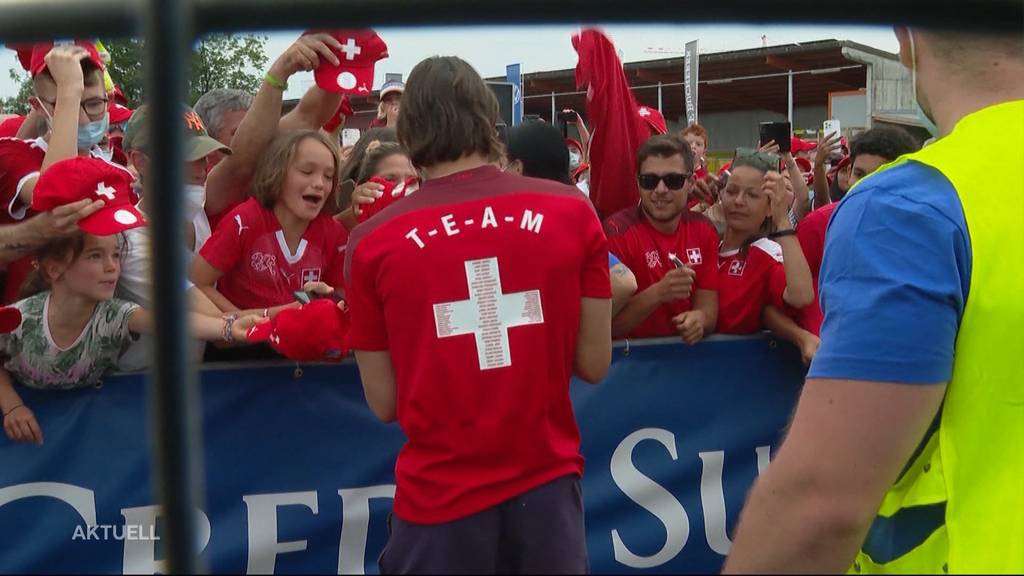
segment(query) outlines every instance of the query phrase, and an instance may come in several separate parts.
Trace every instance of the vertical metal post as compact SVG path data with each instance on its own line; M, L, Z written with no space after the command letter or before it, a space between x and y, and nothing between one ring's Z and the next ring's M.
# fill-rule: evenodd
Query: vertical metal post
M156 448L156 475L161 506L166 522L162 537L169 573L198 573L205 569L199 563L196 512L202 500L202 478L200 429L201 415L195 376L188 359L184 272L185 255L182 231L183 134L184 128L182 105L185 89L185 63L191 26L187 26L186 3L179 0L149 0L146 25L149 113L149 127L152 147L149 151L151 171L147 178L147 208L153 241L152 261L160 264L152 267L153 302L155 306L155 349L151 375L153 392L151 406Z
M874 64L866 64L866 78L865 101L866 114L865 123L865 129L872 129L873 119L873 74Z
M556 94L553 90L551 93L551 124L554 125L557 123Z
M794 84L793 86L794 78L793 71L789 69L788 74L788 120L792 127L794 112Z
M662 83L663 82L659 81L657 87L657 92L658 102L657 106L659 113L664 114L663 109L663 94Z

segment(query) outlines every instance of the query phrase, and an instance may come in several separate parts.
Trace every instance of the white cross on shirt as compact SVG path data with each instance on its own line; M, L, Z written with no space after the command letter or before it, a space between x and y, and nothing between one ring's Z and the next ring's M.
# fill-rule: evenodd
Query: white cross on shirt
M109 200L114 200L116 191L113 187L109 187L103 182L99 182L94 193L98 196L102 196Z
M304 269L302 273L302 277L303 287L306 283L313 282L318 282L320 279L320 269Z
M347 60L350 61L354 60L356 56L361 53L361 48L356 43L354 38L348 38L345 44L341 46L341 51L344 52Z
M544 320L539 290L506 294L502 293L497 257L465 262L470 299L433 305L437 338L474 334L480 369L485 370L511 366L508 330L518 326L542 324Z

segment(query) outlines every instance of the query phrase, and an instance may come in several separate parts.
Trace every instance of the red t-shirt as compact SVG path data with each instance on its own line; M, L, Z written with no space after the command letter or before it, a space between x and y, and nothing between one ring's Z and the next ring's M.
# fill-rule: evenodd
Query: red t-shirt
M694 289L717 291L719 282L717 267L719 238L713 224L703 214L684 210L675 234L667 235L658 231L651 225L640 207L622 210L606 220L604 227L608 236L610 249L636 276L639 293L660 281L674 266L668 257L671 252L696 271ZM686 299L659 306L647 319L628 334L628 338L645 338L678 335L672 318L691 309L691 299Z
M750 334L763 330L762 311L767 305L773 305L781 310L788 310L783 298L786 282L781 245L763 237L750 245L745 256L738 250L719 253L719 304L717 332L727 334Z
M419 191L390 206L353 230L346 266L348 301L352 312L351 349L366 351L390 351L397 391L397 419L408 439L397 459L394 513L406 521L425 524L447 522L482 511L564 475L582 475L583 459L579 452L580 438L569 395L583 297L611 298L607 242L593 208L576 187L504 173L491 165L424 182Z
M41 140L30 141L11 138L0 138L0 225L7 225L21 221L28 215L30 206L19 201L19 193L27 182L39 174L46 152L45 142ZM3 305L16 301L22 284L33 269L33 256L27 256L16 261L7 264L3 295Z
M812 303L800 311L799 318L799 323L802 328L816 335L820 335L820 328L824 317L819 304L818 290L819 274L823 256L827 227L832 214L838 204L831 203L812 212L799 222L797 229L797 235L812 275L815 297Z
M225 216L200 251L200 255L211 265L223 274L217 284L218 291L240 309L255 309L291 303L294 299L293 292L300 290L307 281L323 281L338 289L343 287L344 252L348 237L345 227L327 214L323 214L311 222L294 254L290 251L280 224L272 210L263 207L257 199L253 198L243 203Z

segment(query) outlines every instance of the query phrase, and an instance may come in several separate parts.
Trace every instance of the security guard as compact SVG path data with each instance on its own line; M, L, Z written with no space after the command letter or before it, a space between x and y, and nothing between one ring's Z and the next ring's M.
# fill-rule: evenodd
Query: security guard
M821 303L825 315L820 348L813 363L790 430L773 464L757 483L741 518L726 572L1024 573L1024 255L1017 251L1024 247L1024 32L986 34L897 28L903 63L910 67L922 120L939 139L919 152L905 156L859 182L837 208L829 227L820 281Z

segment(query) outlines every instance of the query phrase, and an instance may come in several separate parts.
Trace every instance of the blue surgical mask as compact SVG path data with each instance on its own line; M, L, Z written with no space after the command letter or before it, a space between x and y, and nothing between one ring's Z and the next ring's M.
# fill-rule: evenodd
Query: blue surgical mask
M940 130L933 120L929 117L920 104L917 86L917 69L916 52L913 32L908 27L908 32L912 64L911 70L914 99L915 112L919 120L925 129L930 133L932 137L938 137L940 134Z
M104 114L103 118L97 121L91 122L83 126L79 126L77 137L77 146L79 150L89 150L100 142L107 133L109 120L109 114Z

